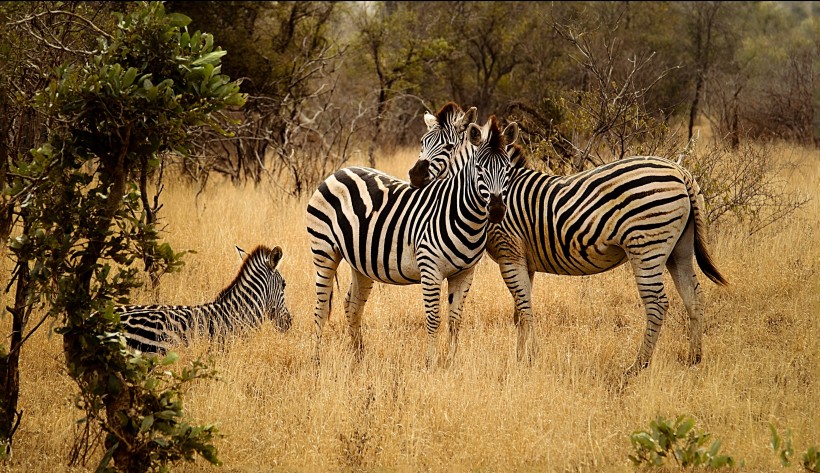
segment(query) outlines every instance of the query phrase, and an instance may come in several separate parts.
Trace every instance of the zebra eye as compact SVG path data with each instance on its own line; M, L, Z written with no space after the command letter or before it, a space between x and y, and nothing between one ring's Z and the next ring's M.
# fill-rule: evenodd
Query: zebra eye
M443 147L445 151L449 152L453 150L454 146L455 145L451 144L447 143L449 144L444 145L444 147Z

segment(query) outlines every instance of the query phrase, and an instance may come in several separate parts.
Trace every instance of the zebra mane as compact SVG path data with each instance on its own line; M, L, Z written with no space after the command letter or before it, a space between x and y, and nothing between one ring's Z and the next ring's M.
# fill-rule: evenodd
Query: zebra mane
M498 118L494 115L490 116L487 124L489 127L489 140L488 145L493 152L506 152L506 146L505 139L500 129Z
M219 301L229 293L238 283L251 265L251 262L263 257L268 258L272 251L271 249L263 245L259 245L246 257L241 267L233 281L221 291L215 300Z
M458 112L461 111L461 107L454 102L450 101L443 106L441 108L436 114L436 118L438 122L441 126L444 126L452 121L456 117Z
M530 164L527 157L524 153L522 147L517 144L513 144L512 146L508 147L507 151L511 162L511 169L530 168Z

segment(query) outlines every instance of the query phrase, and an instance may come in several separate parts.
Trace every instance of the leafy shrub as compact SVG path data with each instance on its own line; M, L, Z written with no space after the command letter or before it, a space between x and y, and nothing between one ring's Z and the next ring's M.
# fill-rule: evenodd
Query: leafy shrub
M770 443L771 447L778 455L780 462L783 467L787 467L791 465L791 459L794 453L791 441L791 430L787 429L784 437L782 439L773 424L769 424L771 435L771 439ZM802 456L801 464L805 470L814 473L820 472L820 450L815 446L811 446Z
M682 415L672 422L661 417L651 422L649 431L636 431L629 437L635 452L627 457L637 466L663 466L668 458L672 458L679 467L691 467L704 466L712 468L719 468L727 466L734 466L735 462L731 456L719 455L720 441L716 439L707 449L706 445L712 434L706 433L698 433L694 431L694 418Z

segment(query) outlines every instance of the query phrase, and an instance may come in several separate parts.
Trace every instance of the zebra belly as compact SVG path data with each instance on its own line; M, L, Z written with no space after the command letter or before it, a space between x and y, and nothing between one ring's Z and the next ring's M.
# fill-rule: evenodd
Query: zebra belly
M527 261L528 266L531 271L562 275L589 275L601 273L617 267L627 261L627 253L619 246L603 243L593 245L572 245L570 253L553 253L545 257L538 257L539 252L531 245L526 245ZM543 250L539 253L544 254Z
M405 244L400 258L397 251L390 251L388 259L380 259L377 265L372 264L372 259L366 258L352 266L359 272L376 281L388 284L401 285L419 284L421 280L421 272L417 258L417 253L414 247L409 244ZM457 258L437 258L435 264L436 274L445 279L472 267L479 261L484 251L473 254L466 255L467 261ZM346 259L350 264L350 259Z
M353 263L348 256L344 255L346 261L359 272L376 281L387 284L400 285L418 284L421 278L414 247L407 243L402 246L401 254L395 247L388 252L385 258L383 251L377 251L377 255L383 255L374 261L372 254L368 255Z

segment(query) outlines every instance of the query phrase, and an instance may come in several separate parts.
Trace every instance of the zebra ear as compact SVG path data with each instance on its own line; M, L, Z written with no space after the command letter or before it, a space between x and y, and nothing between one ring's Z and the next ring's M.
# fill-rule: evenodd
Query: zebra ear
M467 110L464 114L461 119L460 126L461 131L465 130L470 124L475 122L477 118L477 111L476 107L472 107Z
M247 253L247 252L237 245L235 245L235 248L240 259L243 263L248 254Z
M437 118L433 115L428 112L425 112L424 119L425 123L428 127L428 131L432 130L438 123Z
M481 143L482 137L482 130L478 125L474 123L470 123L468 126L468 132L469 140L472 145L477 146Z
M504 136L507 147L508 146L513 144L518 140L519 130L516 122L512 122L503 130L502 135Z
M283 250L278 245L271 250L271 252L269 255L269 264L272 269L277 269L283 257Z

